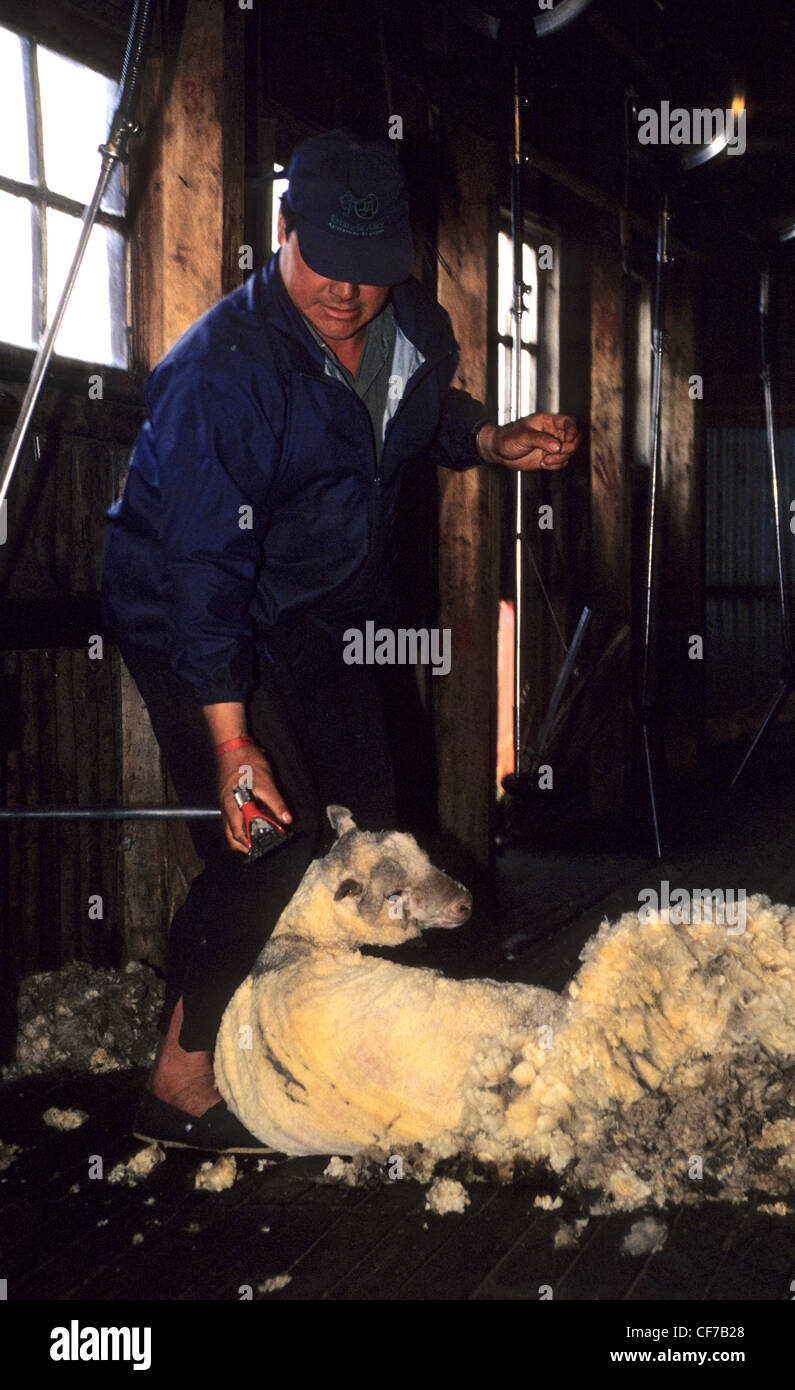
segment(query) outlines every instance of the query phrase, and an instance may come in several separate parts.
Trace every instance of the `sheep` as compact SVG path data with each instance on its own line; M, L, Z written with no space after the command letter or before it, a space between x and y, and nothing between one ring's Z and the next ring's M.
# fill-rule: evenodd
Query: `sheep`
M466 1151L487 1160L542 1159L558 1173L577 1166L580 1181L604 1187L618 1207L664 1199L673 1181L646 1154L676 1142L699 1153L719 1148L730 1129L743 1153L733 1167L723 1154L722 1182L746 1183L765 1169L769 1192L792 1186L795 1121L788 1117L786 1059L795 1041L795 912L759 896L748 901L745 932L735 937L715 923L675 926L665 918L626 913L615 925L604 924L582 952L583 965L563 995L531 985L449 980L439 972L361 954L361 945L397 945L430 926L453 928L470 916L469 892L435 868L410 834L360 832L347 808L332 806L327 811L338 837L329 854L311 864L249 976L233 996L222 1020L213 1061L218 1088L232 1110L263 1142L288 1155L353 1154L376 1147L390 1152L418 1144L440 1156ZM740 1089L751 1087L760 1111L750 1128Z
M360 953L361 944L398 945L429 926L455 928L470 916L471 898L466 890L435 868L410 834L359 832L348 809L331 806L327 812L338 837L330 852L310 866L251 972L235 994L222 1019L215 1052L216 1084L232 1110L263 1141L288 1154L351 1153L387 1138L391 1144L430 1143L466 1123L468 1089L476 1086L479 1071L492 1080L499 1072L501 1052L489 1047L494 1034L515 1025L527 1032L537 1014L550 1023L561 1008L552 992L488 981L455 982L434 970L409 968Z

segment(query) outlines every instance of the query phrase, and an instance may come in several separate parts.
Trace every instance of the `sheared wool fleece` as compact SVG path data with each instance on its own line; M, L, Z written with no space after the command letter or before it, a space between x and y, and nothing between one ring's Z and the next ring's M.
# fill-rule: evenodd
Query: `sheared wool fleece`
M56 971L29 976L21 982L17 1006L19 1023L15 1063L1 1069L0 1074L4 1080L61 1068L98 1073L136 1066L147 1066L153 1061L159 1038L156 1023L163 1004L164 985L152 969L137 960L120 969L95 969L86 962L73 961Z
M445 979L438 971L406 967L359 953L358 944L414 935L425 925L454 925L437 903L444 883L409 835L364 835L341 808L329 808L340 837L329 855L311 866L250 976L233 997L221 1023L215 1058L217 1085L232 1109L259 1139L288 1154L357 1153L374 1147L393 1154L417 1142L439 1158L464 1153L495 1163L503 1176L517 1159L541 1160L578 1186L602 1190L609 1210L717 1193L737 1199L753 1185L777 1196L795 1187L795 1081L788 1063L795 1046L795 912L760 895L747 901L745 932L731 936L723 924L672 925L661 917L642 923L634 912L600 928L581 953L582 966L562 996L531 986ZM412 911L395 921L396 898L385 889L399 889Z

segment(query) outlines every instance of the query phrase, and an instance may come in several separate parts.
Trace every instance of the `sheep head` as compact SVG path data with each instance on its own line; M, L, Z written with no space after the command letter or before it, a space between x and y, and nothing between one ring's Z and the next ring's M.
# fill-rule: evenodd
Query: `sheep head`
M361 944L397 945L431 927L453 928L462 924L471 914L472 900L467 889L433 866L411 835L397 832L370 833L358 830L349 809L330 805L326 811L338 838L329 853L313 867L319 871L314 885L324 889L324 912L332 912L333 930L322 935ZM319 906L313 892L313 907Z

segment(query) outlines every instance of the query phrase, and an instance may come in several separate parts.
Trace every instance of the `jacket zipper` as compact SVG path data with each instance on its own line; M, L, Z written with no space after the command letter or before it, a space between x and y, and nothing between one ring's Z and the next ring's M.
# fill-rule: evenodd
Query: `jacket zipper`
M425 361L411 376L398 406L397 410L388 423L383 442L382 455L383 461L383 450L386 446L386 437L392 424L405 400L425 377L442 364L448 358L456 355L453 349L433 361ZM379 483L382 479L377 473L376 479Z
M397 410L388 423L382 444L382 455L380 463L373 443L374 469L372 484L379 487L383 482L382 466L384 449L386 445L386 436L404 401L425 377L442 364L446 359L455 356L453 349L432 361L426 360L411 376ZM359 406L365 413L370 424L369 413L361 400L353 389L344 381L324 371L321 379L339 387L353 396Z

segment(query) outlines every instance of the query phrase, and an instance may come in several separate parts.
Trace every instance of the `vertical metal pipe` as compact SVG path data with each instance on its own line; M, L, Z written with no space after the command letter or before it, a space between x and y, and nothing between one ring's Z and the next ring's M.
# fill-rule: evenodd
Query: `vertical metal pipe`
M786 665L792 665L792 649L781 540L779 488L771 386L771 367L768 351L767 323L769 302L769 268L762 272L760 292L760 322L762 366L761 377L763 385L767 444L771 476L773 500L779 595Z
M661 441L661 407L664 343L664 269L668 259L668 202L666 194L658 225L657 266L652 343L653 361L652 400L650 436L650 488L644 633L643 662L641 692L642 707L646 710L649 682L653 584L653 569L655 554L656 526L656 503Z
M657 857L662 859L662 851L658 819L649 733L651 712L650 699L650 670L654 564L657 532L656 515L657 490L660 467L661 419L661 407L665 334L665 269L669 260L668 247L668 199L666 193L658 224L657 262L652 349L654 354L650 439L650 487L648 523L646 588L640 708L645 760Z

